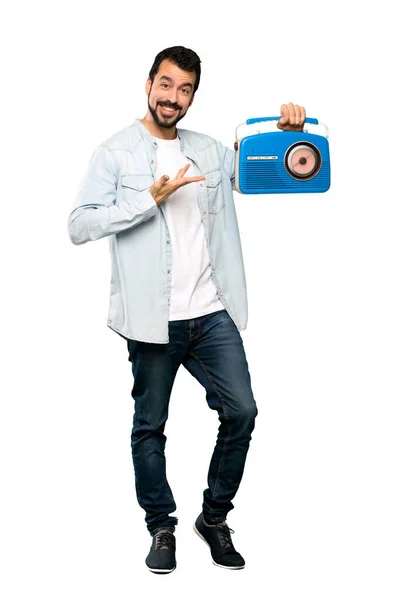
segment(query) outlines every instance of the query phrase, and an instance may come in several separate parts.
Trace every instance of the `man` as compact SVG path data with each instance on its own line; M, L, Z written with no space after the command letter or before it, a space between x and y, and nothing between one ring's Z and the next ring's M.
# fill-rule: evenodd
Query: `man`
M258 409L251 388L251 381L240 331L247 327L247 307L246 284L239 233L232 191L234 187L234 152L209 136L175 127L191 106L200 80L200 58L191 50L179 46L165 49L157 55L146 82L148 110L145 116L106 140L93 154L69 219L69 235L75 245L109 236L112 266L108 326L126 339L133 375L134 416L131 441L137 499L146 514L145 521L153 540L145 563L153 573L169 573L176 567L174 530L178 518L171 516L176 506L166 475L164 431L171 391L178 368L181 364L204 386L209 407L217 412L220 423L216 445L211 459L201 512L194 525L195 532L209 545L214 564L230 569L243 569L245 561L234 547L226 520L242 477L247 453ZM305 120L305 108L290 104L281 107L280 129L301 131Z

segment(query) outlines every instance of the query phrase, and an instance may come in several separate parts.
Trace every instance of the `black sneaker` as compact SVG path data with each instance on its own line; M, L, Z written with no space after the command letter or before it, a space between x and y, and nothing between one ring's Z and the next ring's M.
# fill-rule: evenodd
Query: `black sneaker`
M154 534L150 551L145 561L147 566L152 573L165 574L172 572L176 567L175 549L176 549L175 537L171 530L163 529Z
M245 567L245 562L243 558L235 549L233 545L230 534L235 532L228 527L225 521L215 525L209 525L205 522L202 512L198 517L194 525L194 530L210 547L213 563L218 566L230 569L241 569Z

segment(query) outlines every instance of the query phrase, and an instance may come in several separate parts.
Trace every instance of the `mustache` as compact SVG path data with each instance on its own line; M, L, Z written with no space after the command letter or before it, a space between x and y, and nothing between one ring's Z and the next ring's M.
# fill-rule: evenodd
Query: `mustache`
M177 110L181 110L182 108L182 107L176 104L169 103L165 102L158 102L159 105L162 106L169 108L171 108Z

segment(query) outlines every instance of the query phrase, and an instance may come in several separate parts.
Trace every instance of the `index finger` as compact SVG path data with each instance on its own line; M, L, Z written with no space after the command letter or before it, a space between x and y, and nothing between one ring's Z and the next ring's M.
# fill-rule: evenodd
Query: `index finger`
M182 185L187 183L196 182L200 181L205 179L205 176L196 176L192 177L183 177L179 179L182 181Z
M280 111L281 115L281 119L280 119L279 123L283 125L289 120L289 109L287 105L282 103Z

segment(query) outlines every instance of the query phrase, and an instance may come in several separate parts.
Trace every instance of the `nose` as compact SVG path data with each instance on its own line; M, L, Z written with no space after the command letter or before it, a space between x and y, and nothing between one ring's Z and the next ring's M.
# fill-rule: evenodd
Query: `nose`
M173 104L177 104L177 89L173 88L167 91L165 99L169 101L169 102Z

